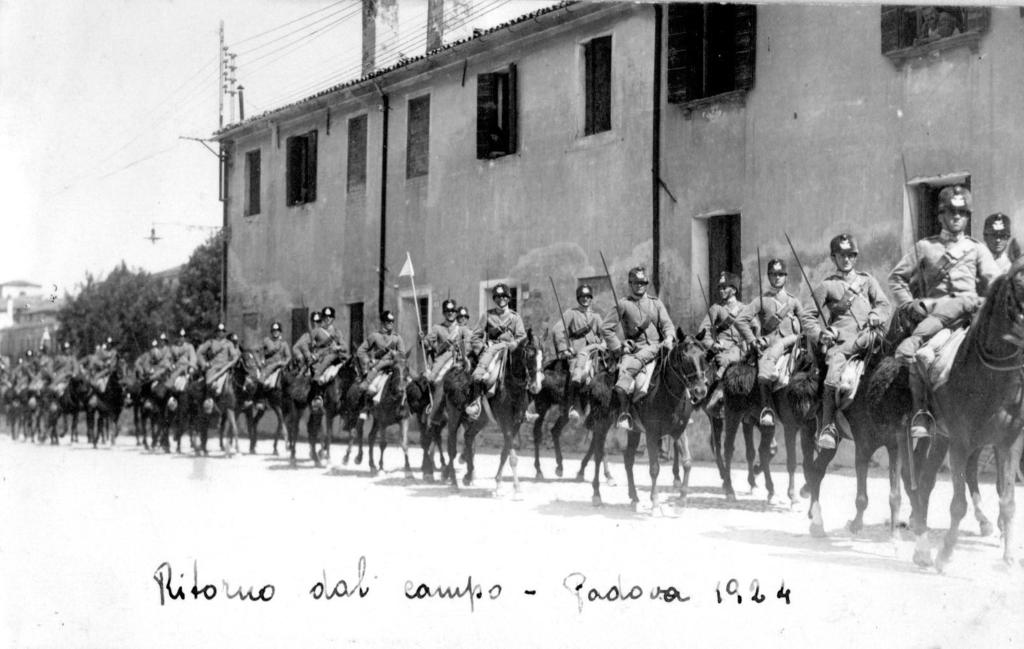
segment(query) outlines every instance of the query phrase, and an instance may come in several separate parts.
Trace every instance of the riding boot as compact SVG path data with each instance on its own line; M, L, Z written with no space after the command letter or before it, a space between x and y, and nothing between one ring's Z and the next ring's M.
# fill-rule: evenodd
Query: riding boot
M626 431L632 431L632 424L629 412L630 404L630 399L628 394L622 389L617 386L614 390L615 398L618 410L618 414L616 422L617 427Z
M724 396L724 389L719 380L709 397L704 410L710 414L714 415L720 406Z
M910 422L910 428L911 438L915 440L930 437L930 423L933 418L928 408L926 390L923 380L916 365L911 365L909 373L909 384L912 396L912 409L914 413Z
M759 385L762 407L759 418L759 426L763 428L770 427L774 427L776 423L776 411L773 392L771 383L767 381L759 381Z
M574 425L578 425L581 418L577 403L578 386L577 381L569 380L566 389L566 397L565 402L567 405L567 415L570 422Z
M834 423L836 402L836 387L826 385L824 389L822 400L822 413L821 428L818 433L817 438L817 446L822 450L831 450L836 448L837 430Z

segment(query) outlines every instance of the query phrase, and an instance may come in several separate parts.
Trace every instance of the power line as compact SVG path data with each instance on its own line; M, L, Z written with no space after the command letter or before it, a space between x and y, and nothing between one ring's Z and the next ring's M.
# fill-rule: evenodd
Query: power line
M327 10L349 0L340 0L322 8L309 13L258 34L246 37L234 43L236 47L242 44L263 36L283 28L309 17ZM359 4L359 0L355 1Z
M354 14L349 14L317 29L299 39L275 49L248 60L249 65L262 60L272 55L280 52L283 50L295 47L297 45L305 45L315 39L316 35L335 28L350 19Z
M331 18L347 12L348 17L361 12L358 6L354 11L350 9L341 9L336 12L326 15L310 23L290 32L284 34L264 43L252 47L243 51L238 52L238 56L243 56L264 48L289 37L308 29L315 25Z

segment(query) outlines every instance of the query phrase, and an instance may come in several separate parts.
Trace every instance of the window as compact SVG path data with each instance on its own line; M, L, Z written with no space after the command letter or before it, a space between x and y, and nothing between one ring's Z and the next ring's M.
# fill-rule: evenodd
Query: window
M611 36L603 36L584 43L585 75L585 115L584 134L588 135L611 130L611 52L612 40Z
M406 177L410 178L427 175L429 168L429 137L430 97L427 95L409 100L408 106Z
M245 193L246 199L244 215L252 215L259 214L261 210L260 201L260 180L261 154L260 150L254 150L246 153L245 159L246 169L246 186Z
M309 311L308 307L302 307L298 308L293 308L291 312L291 342L293 346L303 334L309 331Z
M287 166L287 205L291 206L316 201L317 149L317 130L305 134L287 138L286 144Z
M918 179L908 185L908 199L912 201L912 205L908 206L908 216L913 219L912 223L916 228L916 235L915 240L939 234L941 230L941 224L938 218L937 211L938 194L945 187L959 184L971 189L971 175L962 174L950 174L932 178ZM971 236L972 221L968 219L964 232Z
M349 304L349 347L353 354L356 348L364 341L364 303L361 302Z
M515 153L517 137L516 86L516 65L511 63L507 71L482 74L477 76L477 159L487 159Z
M754 84L756 32L756 9L755 5L671 3L668 9L668 83L669 102L684 103L732 92L750 90Z
M418 312L420 331L426 332L429 328L429 313L430 301L428 297L418 297Z
M740 228L740 215L736 214L709 217L707 224L708 253L709 265L708 274L710 286L705 288L711 292L707 297L713 303L717 300L718 296L715 290L720 275L724 270L742 276L742 268ZM738 291L737 298L741 297Z
M351 119L348 123L348 151L347 174L347 190L351 191L356 188L365 187L366 178L367 148L367 115L362 115Z
M935 49L942 49L976 41L980 34L988 30L990 7L931 6L881 6L881 52L897 59L912 57Z

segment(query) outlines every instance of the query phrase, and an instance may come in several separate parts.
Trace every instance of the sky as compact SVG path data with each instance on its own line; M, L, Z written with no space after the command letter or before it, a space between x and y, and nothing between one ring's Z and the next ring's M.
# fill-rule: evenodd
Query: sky
M0 215L0 282L23 280L73 293L89 273L102 277L123 260L130 267L156 272L185 263L190 252L218 229L222 220L216 156L192 138L209 138L218 127L218 54L220 21L224 22L226 46L236 55L238 83L244 86L247 116L295 101L360 74L360 0L0 0L0 173L5 199ZM468 17L457 28L489 27L546 5L554 0L472 0ZM399 0L397 53L415 57L425 49L426 0ZM153 229L160 240L147 240ZM233 116L225 106L225 123Z

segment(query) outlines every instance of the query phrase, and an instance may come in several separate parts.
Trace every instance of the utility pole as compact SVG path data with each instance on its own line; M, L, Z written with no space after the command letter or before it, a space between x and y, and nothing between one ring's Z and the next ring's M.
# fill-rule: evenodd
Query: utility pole
M219 66L218 83L219 89L218 93L219 105L219 128L222 128L224 124L224 94L226 87L226 81L227 75L225 67L225 59L224 55L226 48L224 41L224 21L221 20L219 26L219 43L218 56Z

